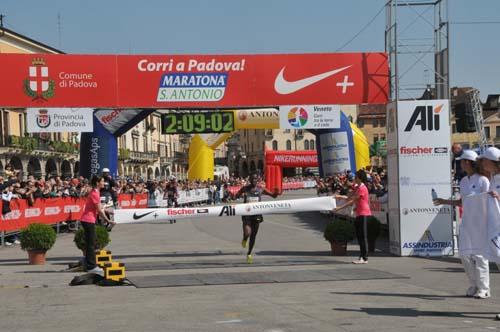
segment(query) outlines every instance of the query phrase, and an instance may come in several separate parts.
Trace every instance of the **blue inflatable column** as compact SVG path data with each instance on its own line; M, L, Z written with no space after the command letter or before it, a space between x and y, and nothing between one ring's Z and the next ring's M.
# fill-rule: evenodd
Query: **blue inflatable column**
M345 114L341 112L341 124L339 129L323 129L315 130L314 133L316 137L319 167L320 175L323 177L331 176L335 174L342 173L348 170L355 172L356 170L356 165L353 135L349 120Z
M81 139L80 158L80 175L88 179L89 179L94 175L100 175L103 168L108 168L113 177L117 177L118 150L117 147L117 138L104 128L98 119L94 115L93 119L94 129L94 133L82 133Z

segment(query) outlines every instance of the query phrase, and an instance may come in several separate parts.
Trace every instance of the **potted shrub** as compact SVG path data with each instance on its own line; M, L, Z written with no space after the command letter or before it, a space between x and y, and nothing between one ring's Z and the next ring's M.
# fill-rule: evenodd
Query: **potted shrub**
M347 242L354 240L355 231L354 227L350 221L343 219L337 218L328 223L326 227L324 232L324 236L325 240L329 241L331 245L332 255L346 255L347 251Z
M376 240L380 233L381 228L381 224L379 220L375 217L371 217L368 221L367 226L368 235L367 233L368 245L368 251L372 253L375 251L375 246Z
M43 224L33 223L28 226L27 228L22 230L19 237L20 239L22 249L28 251L29 259L29 264L40 265L45 264L45 259L46 251L52 248L56 240L57 234L51 226Z
M96 225L96 245L95 250L100 250L105 248L110 242L110 238L108 232L104 226ZM80 228L75 234L74 238L74 242L79 250L80 249L85 256L85 249L84 229Z

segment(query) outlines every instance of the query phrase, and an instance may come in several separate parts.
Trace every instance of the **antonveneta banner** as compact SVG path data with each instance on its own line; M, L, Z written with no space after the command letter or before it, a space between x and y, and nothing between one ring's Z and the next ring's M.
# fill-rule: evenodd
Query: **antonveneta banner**
M96 55L0 54L0 88L2 92L0 107L75 107L118 108L227 107L285 105L386 103L388 98L388 66L386 53L335 53L329 54L222 55Z

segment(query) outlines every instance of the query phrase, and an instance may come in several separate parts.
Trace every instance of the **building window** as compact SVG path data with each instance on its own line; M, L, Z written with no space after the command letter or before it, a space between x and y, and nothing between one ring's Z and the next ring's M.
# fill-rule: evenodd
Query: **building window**
M139 149L139 142L138 138L132 138L133 142L133 151L138 151Z
M385 127L386 126L386 122L385 119L381 119L380 122L380 127Z
M364 121L360 119L357 120L357 125L359 128L363 128L364 124Z
M383 141L387 140L386 139L385 134L381 134L380 136L380 140Z
M378 135L374 135L373 138L374 145L379 139Z
M373 122L373 127L378 127L379 125L378 119L374 119Z
M282 132L286 133L290 133L292 131L290 129L286 129Z
M309 141L308 140L304 140L304 150L309 150Z
M275 151L279 150L278 149L278 142L275 140L273 140L272 143L272 149Z
M292 149L292 145L291 140L287 140L286 143L286 150L290 150Z
M490 127L484 127L485 134L487 139L490 139Z
M311 150L315 150L315 141L312 139L311 138L309 145Z
M19 128L20 136L23 137L24 135L23 117L23 114L19 114Z
M500 126L496 126L496 136L494 137L499 138L500 138Z
M254 149L254 144L252 141L251 146L251 150L253 153Z
M456 133L456 124L452 124L452 133Z

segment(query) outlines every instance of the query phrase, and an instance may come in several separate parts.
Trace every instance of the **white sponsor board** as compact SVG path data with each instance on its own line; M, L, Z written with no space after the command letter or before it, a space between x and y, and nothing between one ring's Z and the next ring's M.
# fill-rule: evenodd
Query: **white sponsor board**
M34 133L65 132L93 132L93 109L87 108L27 108L27 133Z
M301 105L299 106L280 106L279 110L280 128L283 129L317 129L340 128L340 105Z
M139 109L102 109L95 112L95 116L100 122L109 132L113 134L132 120L143 110Z
M336 174L344 172L351 169L351 165L349 152L348 137L346 132L336 132L334 133L326 133L320 135L321 159L324 176L332 176Z
M254 215L281 214L314 211L333 210L336 206L336 200L332 197L320 197L316 198L310 198L290 200L274 201L267 201L251 203L230 205L198 207L170 208L124 209L115 210L114 218L118 224L163 221L193 218L203 218L208 216L217 217L245 216Z
M430 190L435 189L439 197L447 198L451 197L450 147L449 100L424 100L422 101L397 101L397 127L392 133L390 126L394 127L393 118L388 117L388 143L393 139L393 134L397 131L397 146L390 142L388 148L389 182L389 204L390 224L394 224L390 230L395 232L399 229L399 237L390 233L391 249L395 254L396 245L399 241L399 254L406 256L412 255L421 256L453 255L452 216L452 209L448 206L434 206ZM399 213L399 223L393 219L395 213ZM389 110L393 105L389 105Z

